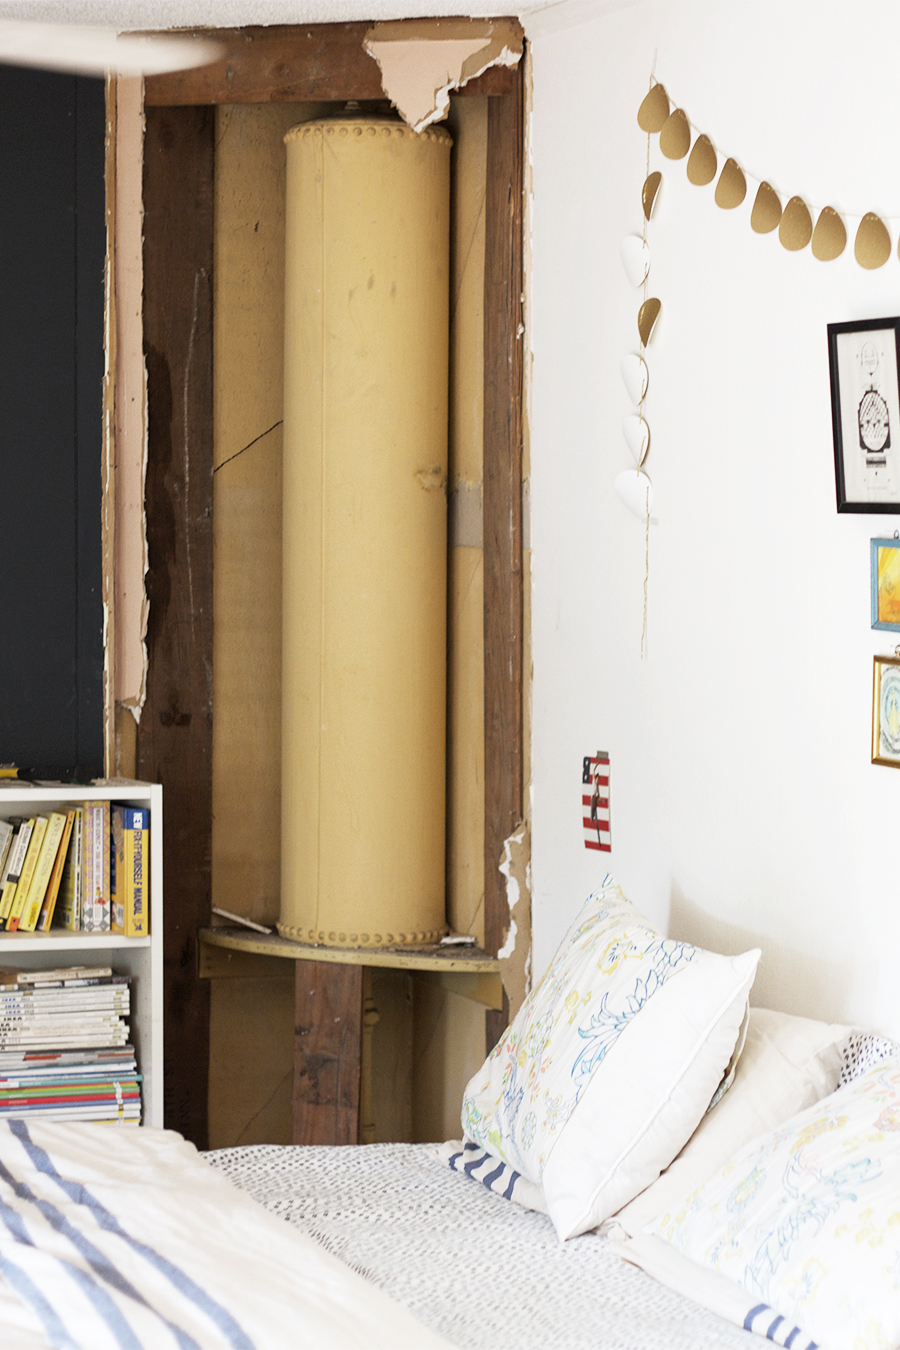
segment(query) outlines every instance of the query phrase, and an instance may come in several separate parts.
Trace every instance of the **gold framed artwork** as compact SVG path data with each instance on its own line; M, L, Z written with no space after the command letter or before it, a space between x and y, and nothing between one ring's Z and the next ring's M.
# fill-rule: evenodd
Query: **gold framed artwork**
M872 763L900 768L900 656L876 656L874 660L873 681L872 756Z
M900 631L900 534L892 538L877 538L871 540L871 603L872 625L874 629Z

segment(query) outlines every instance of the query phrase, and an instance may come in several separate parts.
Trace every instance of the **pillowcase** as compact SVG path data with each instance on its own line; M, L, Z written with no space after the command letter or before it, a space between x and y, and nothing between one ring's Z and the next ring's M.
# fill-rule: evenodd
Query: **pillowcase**
M622 1254L701 1302L728 1316L723 1300L728 1290L736 1308L740 1299L751 1304L742 1323L765 1334L772 1325L786 1332L793 1324L829 1350L896 1350L900 1335L900 1063L881 1064L743 1150L695 1192L677 1203L638 1237L616 1247Z
M465 1136L542 1188L550 1217L562 1241L596 1226L656 1179L693 1133L729 1065L743 1021L760 951L724 957L662 936L631 904L609 875L600 891L590 897L570 928L542 981L526 1000L509 1030L467 1087L461 1112Z
M850 1026L826 1023L761 1008L750 1008L748 1034L730 1092L706 1114L687 1145L657 1180L609 1220L632 1236L675 1203L682 1196L696 1189L745 1145L836 1090L845 1067L847 1047L854 1041Z

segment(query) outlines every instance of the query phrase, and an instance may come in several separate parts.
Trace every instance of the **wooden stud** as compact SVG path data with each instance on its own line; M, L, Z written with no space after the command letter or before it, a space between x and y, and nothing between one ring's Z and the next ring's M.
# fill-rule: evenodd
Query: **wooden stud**
M149 615L147 696L138 731L138 771L141 778L163 783L166 872L165 977L165 1122L202 1148L206 1147L209 1034L209 984L197 975L197 931L210 920L212 666L212 290L214 111L208 107L147 110L144 162L144 338L148 377L148 460L146 486Z
M295 969L294 1081L293 1098L293 1144L353 1145L359 1142L359 1127L363 1017L363 966L297 961Z
M523 818L522 687L523 627L522 505L523 372L523 85L520 67L514 94L489 98L487 162L484 328L484 587L485 733L485 951L495 956L505 940L510 918L503 877L498 870L505 841Z
M145 107L201 104L365 100L384 100L378 63L364 50L363 43L371 23L354 23L197 30L199 35L209 36L226 47L225 57L211 65L147 77L145 83ZM513 92L518 86L517 71L507 67L493 67L458 91L465 95L498 95Z

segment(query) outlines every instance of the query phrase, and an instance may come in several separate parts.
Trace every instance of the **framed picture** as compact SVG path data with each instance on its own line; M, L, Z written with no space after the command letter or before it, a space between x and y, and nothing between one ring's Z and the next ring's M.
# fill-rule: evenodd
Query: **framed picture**
M874 662L872 763L900 768L900 656L886 657L875 656Z
M828 338L837 501L837 512L900 513L900 317L828 324Z
M872 628L885 630L900 631L900 534L890 539L871 539L871 596Z

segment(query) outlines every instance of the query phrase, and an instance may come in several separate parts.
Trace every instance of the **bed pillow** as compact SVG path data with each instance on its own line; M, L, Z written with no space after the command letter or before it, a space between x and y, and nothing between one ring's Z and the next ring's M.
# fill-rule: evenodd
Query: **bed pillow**
M759 1008L750 1008L748 1034L730 1091L707 1113L685 1147L658 1179L608 1221L633 1236L683 1196L697 1188L745 1145L836 1090L845 1071L848 1045L855 1044L853 1028Z
M630 903L609 875L600 891L590 897L569 930L542 981L527 998L511 1027L465 1090L462 1119L465 1136L542 1188L549 1213L561 1240L592 1229L647 1187L678 1153L699 1123L726 1071L738 1039L760 953L757 949L736 957L720 956L662 936Z
M879 1065L743 1150L693 1194L683 1199L636 1237L618 1248L664 1281L728 1316L726 1309L714 1302L730 1289L733 1300L750 1301L744 1324L765 1334L772 1325L786 1333L793 1324L828 1350L896 1350L900 1337L900 1062ZM799 1333L793 1347L805 1344Z

